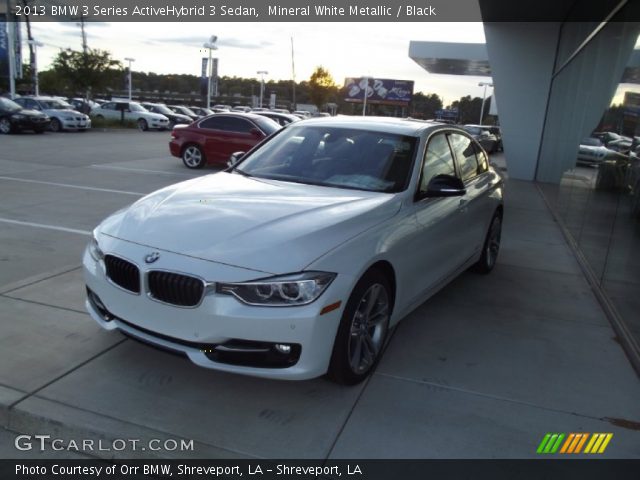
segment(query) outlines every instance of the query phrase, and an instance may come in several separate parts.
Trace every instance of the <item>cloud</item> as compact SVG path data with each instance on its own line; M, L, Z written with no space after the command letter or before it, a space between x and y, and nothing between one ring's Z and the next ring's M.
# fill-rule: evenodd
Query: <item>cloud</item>
M262 40L254 41L249 41L241 39L227 37L223 39L218 40L217 45L221 48L234 48L252 50L262 49L275 45L271 42ZM207 41L207 38L200 35L196 36L188 36L171 38L149 39L145 41L151 44L170 43L184 45L191 45L200 46Z

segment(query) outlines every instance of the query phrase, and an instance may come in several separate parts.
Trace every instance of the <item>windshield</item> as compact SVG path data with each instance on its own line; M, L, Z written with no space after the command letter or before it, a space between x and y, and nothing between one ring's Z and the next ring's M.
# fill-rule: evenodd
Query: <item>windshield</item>
M407 186L413 164L414 152L417 138L387 133L348 128L317 126L302 126L296 127L292 125L253 153L235 169L238 173L262 178L325 186L382 192L396 192L404 190Z
M194 112L187 108L182 106L181 106L172 107L175 109L176 113L179 113L184 114L190 116L196 116L196 114Z
M170 109L163 105L154 105L153 108L155 109L156 113L173 115L174 111L173 113Z
M129 108L131 112L146 112L147 110L139 104L134 102L132 102L129 104Z
M54 99L49 100L40 100L41 104L44 109L52 109L63 110L74 109L71 105L66 102L60 100Z
M18 104L9 99L3 98L0 97L0 107L3 110L11 112L15 112L23 109L22 108L19 104Z

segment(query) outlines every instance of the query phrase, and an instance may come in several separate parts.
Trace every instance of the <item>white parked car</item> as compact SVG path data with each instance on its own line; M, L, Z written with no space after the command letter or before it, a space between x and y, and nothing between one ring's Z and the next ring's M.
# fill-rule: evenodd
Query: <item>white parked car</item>
M88 296L86 306L92 317L105 329L118 330L149 343L186 354L195 364L213 369L278 379L308 379L328 373L337 382L351 385L364 379L377 364L390 328L469 266L485 274L493 269L498 254L501 233L503 179L489 166L486 153L465 131L448 125L389 118L337 117L291 123L245 155L229 170L172 185L149 195L106 219L97 227L82 259Z
M141 131L145 131L152 129L164 130L170 128L170 122L168 118L161 114L150 112L138 103L125 101L110 101L92 109L91 116L96 119L102 119L121 120L123 110L125 120L131 121L135 122Z
M84 131L91 128L91 120L88 116L76 110L68 103L60 98L41 96L29 96L25 97L20 97L14 100L17 103L26 109L39 111L47 115L51 118L50 129L55 132L66 130L73 130Z
M577 159L577 164L580 165L594 166L606 161L625 160L626 156L616 151L610 149L605 146L600 139L589 137L582 140L580 144Z

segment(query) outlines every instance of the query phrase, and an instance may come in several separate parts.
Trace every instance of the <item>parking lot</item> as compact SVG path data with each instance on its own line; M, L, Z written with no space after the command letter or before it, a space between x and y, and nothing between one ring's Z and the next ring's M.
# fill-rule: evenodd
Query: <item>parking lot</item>
M190 171L168 153L168 132L111 131L15 136L0 137L0 428L0 458L37 454L17 452L13 445L15 433L46 434L65 439L194 439L193 451L126 451L88 452L103 457L295 458L535 458L537 446L546 432L613 432L606 458L640 458L640 383L535 184L511 181L507 185L503 246L495 271L486 278L467 272L411 314L394 332L380 365L368 381L356 387L340 387L322 378L299 383L256 379L199 369L183 358L142 345L117 333L103 332L85 312L80 258L92 229L108 214L163 186L214 171Z

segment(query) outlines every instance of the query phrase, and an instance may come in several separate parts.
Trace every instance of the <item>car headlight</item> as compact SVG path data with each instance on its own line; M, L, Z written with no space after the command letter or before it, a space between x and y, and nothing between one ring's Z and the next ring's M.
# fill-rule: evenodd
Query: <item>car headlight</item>
M17 113L12 115L13 119L18 120L23 120L27 118L27 116L23 114L22 114Z
M104 260L104 252L100 249L95 233L94 233L90 242L88 246L88 251L92 258L97 262Z
M326 289L337 274L324 272L304 272L302 273L279 276L249 282L237 283L218 283L216 289L217 293L232 295L248 305L273 306L297 306L309 304L316 300Z

